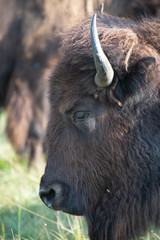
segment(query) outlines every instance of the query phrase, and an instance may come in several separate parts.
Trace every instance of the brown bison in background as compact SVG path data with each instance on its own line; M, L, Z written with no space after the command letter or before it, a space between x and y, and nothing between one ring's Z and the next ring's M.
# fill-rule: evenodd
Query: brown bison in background
M68 25L72 25L79 21L88 13L93 11L99 4L98 0L93 1L85 0L78 1L74 0L65 0L61 1L55 0L29 0L25 1L19 0L0 0L0 86L0 106L7 108L7 133L9 138L17 152L21 154L27 151L29 155L29 165L36 159L41 159L42 145L45 135L49 112L48 101L46 97L48 92L47 80L51 68L53 72L54 65L59 56L58 47L60 40L59 33L63 31Z
M90 240L130 240L141 236L151 224L159 225L160 219L160 123L160 27L160 20L146 20L138 21L122 19L103 14L98 14L96 27L96 14L93 19L90 38L90 30L91 18L87 18L65 35L62 47L63 54L50 81L49 89L51 110L47 138L47 165L40 186L40 196L43 202L50 208L72 214L85 216L88 224Z
M106 0L105 8L105 12L106 11L112 15L123 17L127 17L134 18L146 16L160 17L160 0Z

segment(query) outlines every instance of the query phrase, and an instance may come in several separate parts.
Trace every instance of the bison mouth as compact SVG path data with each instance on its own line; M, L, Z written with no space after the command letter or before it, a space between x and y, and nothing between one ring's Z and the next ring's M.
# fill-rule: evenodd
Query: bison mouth
M81 206L80 202L77 197L75 198L71 191L66 185L65 183L64 185L61 183L55 183L50 186L50 187L45 188L40 186L39 195L44 204L51 209L58 211L62 211L65 213L71 214L73 215L82 216L84 211L83 210Z

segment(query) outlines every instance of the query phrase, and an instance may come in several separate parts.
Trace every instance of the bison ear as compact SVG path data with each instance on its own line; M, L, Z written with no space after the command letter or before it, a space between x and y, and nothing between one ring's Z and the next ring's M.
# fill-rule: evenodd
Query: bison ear
M134 68L138 71L139 70L143 70L143 71L145 75L149 73L150 70L155 70L155 69L157 65L157 60L155 56L147 56L149 57L145 57L138 61L137 64L135 64L133 68Z
M145 86L152 80L155 73L156 73L155 69L156 71L157 62L156 57L152 56L150 56L142 59L128 69L128 73L125 74L124 78L119 80L117 86L114 91L114 94L117 99L121 102L123 103L129 96L131 96L137 92Z

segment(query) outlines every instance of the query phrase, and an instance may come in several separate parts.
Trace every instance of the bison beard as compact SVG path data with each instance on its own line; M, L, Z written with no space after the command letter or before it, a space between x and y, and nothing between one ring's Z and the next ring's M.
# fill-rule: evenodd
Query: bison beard
M114 77L110 86L100 88L96 85L94 80L97 69L95 67L90 37L90 18L86 19L77 27L65 35L62 48L63 56L50 80L50 95L51 113L48 128L47 141L48 153L46 169L41 181L40 196L46 205L53 209L75 214L81 214L85 216L88 224L90 240L130 240L143 235L151 223L157 226L160 219L160 209L159 205L160 193L160 125L159 121L160 111L160 45L159 41L160 33L160 21L154 20L137 22L129 20L121 19L102 14L97 17L98 33L102 48L114 71Z

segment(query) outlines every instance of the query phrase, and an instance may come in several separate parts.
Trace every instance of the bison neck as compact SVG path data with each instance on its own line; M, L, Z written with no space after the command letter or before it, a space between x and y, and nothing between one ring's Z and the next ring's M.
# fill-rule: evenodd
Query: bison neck
M94 209L90 209L91 212L88 212L86 217L88 225L89 231L89 235L91 240L128 240L133 239L138 236L143 236L152 223L153 224L158 227L158 220L160 217L160 210L159 206L160 192L159 184L156 180L152 183L149 183L143 186L133 186L133 181L128 191L125 187L120 189L116 192L110 194L110 198L108 191L101 201L98 202L96 208L94 205ZM135 188L137 189L135 192Z

